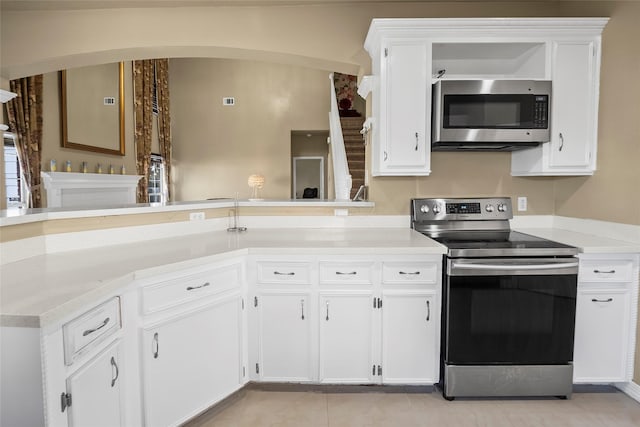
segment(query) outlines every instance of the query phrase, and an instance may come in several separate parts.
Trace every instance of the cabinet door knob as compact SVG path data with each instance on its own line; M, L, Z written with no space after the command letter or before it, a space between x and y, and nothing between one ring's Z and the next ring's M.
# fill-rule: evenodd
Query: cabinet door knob
M115 387L114 386L119 376L119 369L114 357L112 356L110 361L112 368L115 368L115 376L112 378L111 383L111 387Z
M559 133L560 144L559 147L559 151L562 151L564 144L564 138L562 133Z
M154 359L157 359L159 355L159 343L158 332L154 333L152 345L153 351L153 355Z
M428 299L426 302L427 310L426 322L430 321L430 302Z
M329 301L326 301L326 321L329 321Z
M304 312L304 299L301 299L301 320L304 320L305 319Z
M418 151L419 137L419 136L418 132L415 132L415 141L416 139L415 147L415 151Z

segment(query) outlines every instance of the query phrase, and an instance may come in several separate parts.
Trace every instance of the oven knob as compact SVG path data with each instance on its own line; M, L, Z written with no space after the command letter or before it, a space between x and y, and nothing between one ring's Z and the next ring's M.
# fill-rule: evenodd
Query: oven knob
M420 211L423 213L428 213L429 211L429 207L427 205L423 205L420 207Z
M433 204L432 211L435 213L433 214L437 214L439 213L441 209L440 208L436 203L434 206Z
M488 204L485 206L485 210L488 212L493 212L494 210L494 206L490 204Z
M501 212L505 212L507 210L507 206L504 204L499 204L497 207L498 211Z

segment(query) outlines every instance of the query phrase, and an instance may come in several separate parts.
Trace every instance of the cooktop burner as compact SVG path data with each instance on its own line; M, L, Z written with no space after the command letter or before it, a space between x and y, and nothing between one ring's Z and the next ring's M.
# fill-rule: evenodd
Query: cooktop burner
M573 247L545 239L514 231L503 233L469 233L459 232L460 235L448 235L444 237L437 237L433 239L449 247L449 257L498 256L541 256L574 255L577 251Z

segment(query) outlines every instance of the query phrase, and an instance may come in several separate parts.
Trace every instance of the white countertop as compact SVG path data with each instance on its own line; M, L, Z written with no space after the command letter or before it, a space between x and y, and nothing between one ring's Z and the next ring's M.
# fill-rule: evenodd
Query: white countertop
M640 253L640 243L618 240L593 234L588 234L583 232L579 232L556 228L517 228L514 230L524 233L554 241L568 245L577 247L580 253Z
M409 228L375 228L287 229L253 229L240 233L219 231L145 242L109 246L101 248L36 256L2 266L0 289L0 326L42 327L51 324L76 311L97 302L102 298L127 286L137 277L154 275L181 268L186 268L233 256L252 253L263 254L444 254L447 248Z

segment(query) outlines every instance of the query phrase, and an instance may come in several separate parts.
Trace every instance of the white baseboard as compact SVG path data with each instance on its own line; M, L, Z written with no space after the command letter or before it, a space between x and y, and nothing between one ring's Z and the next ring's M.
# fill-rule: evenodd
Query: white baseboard
M640 402L640 386L632 381L631 382L621 383L615 383L616 388L617 388L635 400Z

